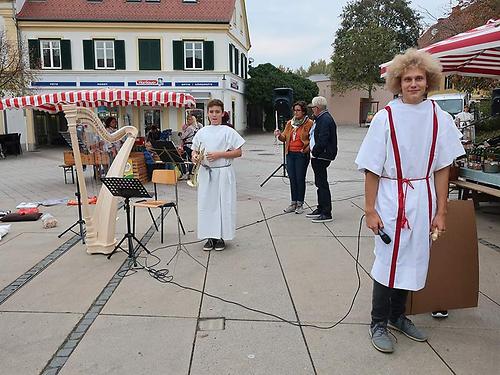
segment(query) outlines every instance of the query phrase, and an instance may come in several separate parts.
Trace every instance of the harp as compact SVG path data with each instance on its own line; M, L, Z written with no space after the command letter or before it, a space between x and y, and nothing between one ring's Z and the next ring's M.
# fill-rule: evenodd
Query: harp
M34 108L52 113L63 111L68 122L68 128L70 135L80 191L83 197L82 210L86 224L87 236L87 253L92 254L108 254L112 252L116 243L115 233L116 221L117 201L105 187L101 187L95 209L91 212L87 199L87 193L80 150L78 145L77 126L83 124L89 126L104 140L111 143L127 137L108 170L107 176L122 177L129 156L138 134L138 129L133 126L125 126L110 134L104 127L99 119L92 110L86 107L94 107L103 105L116 106L157 106L182 108L183 107L195 107L195 99L187 93L179 93L160 90L153 91L147 90L85 90L81 91L59 92L12 98L3 98L0 102L0 110L18 108Z
M115 237L116 215L118 201L111 194L105 186L101 187L94 211L91 213L87 198L87 190L79 146L78 147L77 126L79 123L83 123L93 128L101 138L108 142L115 142L128 136L112 163L107 173L107 177L122 177L128 158L136 139L138 132L137 128L130 126L123 127L113 133L108 133L99 118L90 110L72 105L62 105L68 124L68 128L72 142L72 147L78 179L79 186L82 196L82 210L86 226L86 233L87 253L92 254L108 254L112 252L117 241Z

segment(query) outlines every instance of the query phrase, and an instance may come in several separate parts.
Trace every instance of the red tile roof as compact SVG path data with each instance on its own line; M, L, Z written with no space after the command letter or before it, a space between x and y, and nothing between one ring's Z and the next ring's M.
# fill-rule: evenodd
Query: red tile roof
M101 22L105 21L118 22L176 22L199 23L230 23L235 6L235 0L199 0L195 3L185 3L181 0L160 0L160 2L147 2L143 0L139 2L128 2L124 0L104 0L100 1L76 0L39 0L35 1L27 0L16 17L20 20L71 21L87 21Z

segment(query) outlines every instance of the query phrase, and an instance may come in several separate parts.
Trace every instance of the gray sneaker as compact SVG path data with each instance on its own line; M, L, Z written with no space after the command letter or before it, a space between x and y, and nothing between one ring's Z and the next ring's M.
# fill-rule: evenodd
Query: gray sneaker
M303 205L301 204L297 204L295 211L296 214L302 214L304 211Z
M409 338L419 342L424 342L427 340L427 336L422 332L416 328L412 321L405 316L406 315L401 315L395 322L389 321L388 325L389 327L401 332Z
M296 207L296 203L291 203L288 207L283 210L286 213L290 213L295 211L297 206Z
M371 338L372 345L378 350L384 353L393 353L394 349L393 343L389 335L386 324L382 322L379 322L374 325L369 327L369 334Z

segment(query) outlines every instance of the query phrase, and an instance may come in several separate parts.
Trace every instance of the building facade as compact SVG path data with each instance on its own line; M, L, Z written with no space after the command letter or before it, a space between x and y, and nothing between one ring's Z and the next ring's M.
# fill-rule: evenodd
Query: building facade
M59 0L29 1L18 1L17 26L22 39L29 48L29 67L37 71L37 79L30 88L31 93L45 93L103 88L162 90L191 93L196 99L198 108L204 111L209 100L216 98L222 100L236 129L240 131L246 129L246 103L244 95L244 82L247 72L250 41L244 0ZM147 126L156 125L161 129L180 130L185 120L185 110L171 108L130 106L113 108L101 107L95 110L102 119L115 115L120 126L131 125L138 127L140 135L145 135ZM65 126L62 117L35 111L26 111L26 143L28 149L45 144L53 144L59 139L58 131Z
M369 112L374 113L383 108L393 99L394 95L382 86L372 92L372 102L368 101L368 92L364 90L353 89L347 90L343 93L333 92L331 78L323 74L319 74L307 77L318 85L319 91L319 95L324 96L328 102L328 108L338 125L353 125L357 126L364 125L370 120L369 116Z

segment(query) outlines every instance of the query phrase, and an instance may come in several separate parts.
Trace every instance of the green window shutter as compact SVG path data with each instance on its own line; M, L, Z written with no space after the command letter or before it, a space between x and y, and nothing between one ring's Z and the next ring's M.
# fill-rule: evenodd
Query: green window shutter
M160 40L154 39L140 39L138 44L139 48L139 70L161 70L161 61L160 44Z
M239 51L236 47L234 50L234 59L235 69L234 73L237 75L239 75Z
M244 78L244 71L245 73L244 66L244 62L245 56L242 52L241 57L241 62L240 66L241 68L240 77Z
M231 44L229 44L229 70L232 74L233 72L233 57L234 51L233 53L234 46Z
M39 40L35 39L28 40L29 57L30 69L40 69L41 67L41 59L40 44Z
M247 58L245 54L245 56L244 63L245 61L244 70L245 68L244 75L244 79L248 79L248 60Z
M87 70L91 70L95 69L95 61L94 48L94 44L93 40L83 40L83 44L84 64L84 69Z
M62 40L60 41L61 51L62 69L65 70L71 70L72 68L71 47L71 41L69 40Z
M173 44L173 69L176 70L184 70L184 45L183 41L175 41L174 39Z
M125 44L124 40L115 40L114 42L115 58L115 68L118 70L125 70L126 68L125 53Z
M203 46L204 56L204 70L214 70L214 42L212 41L205 41Z

